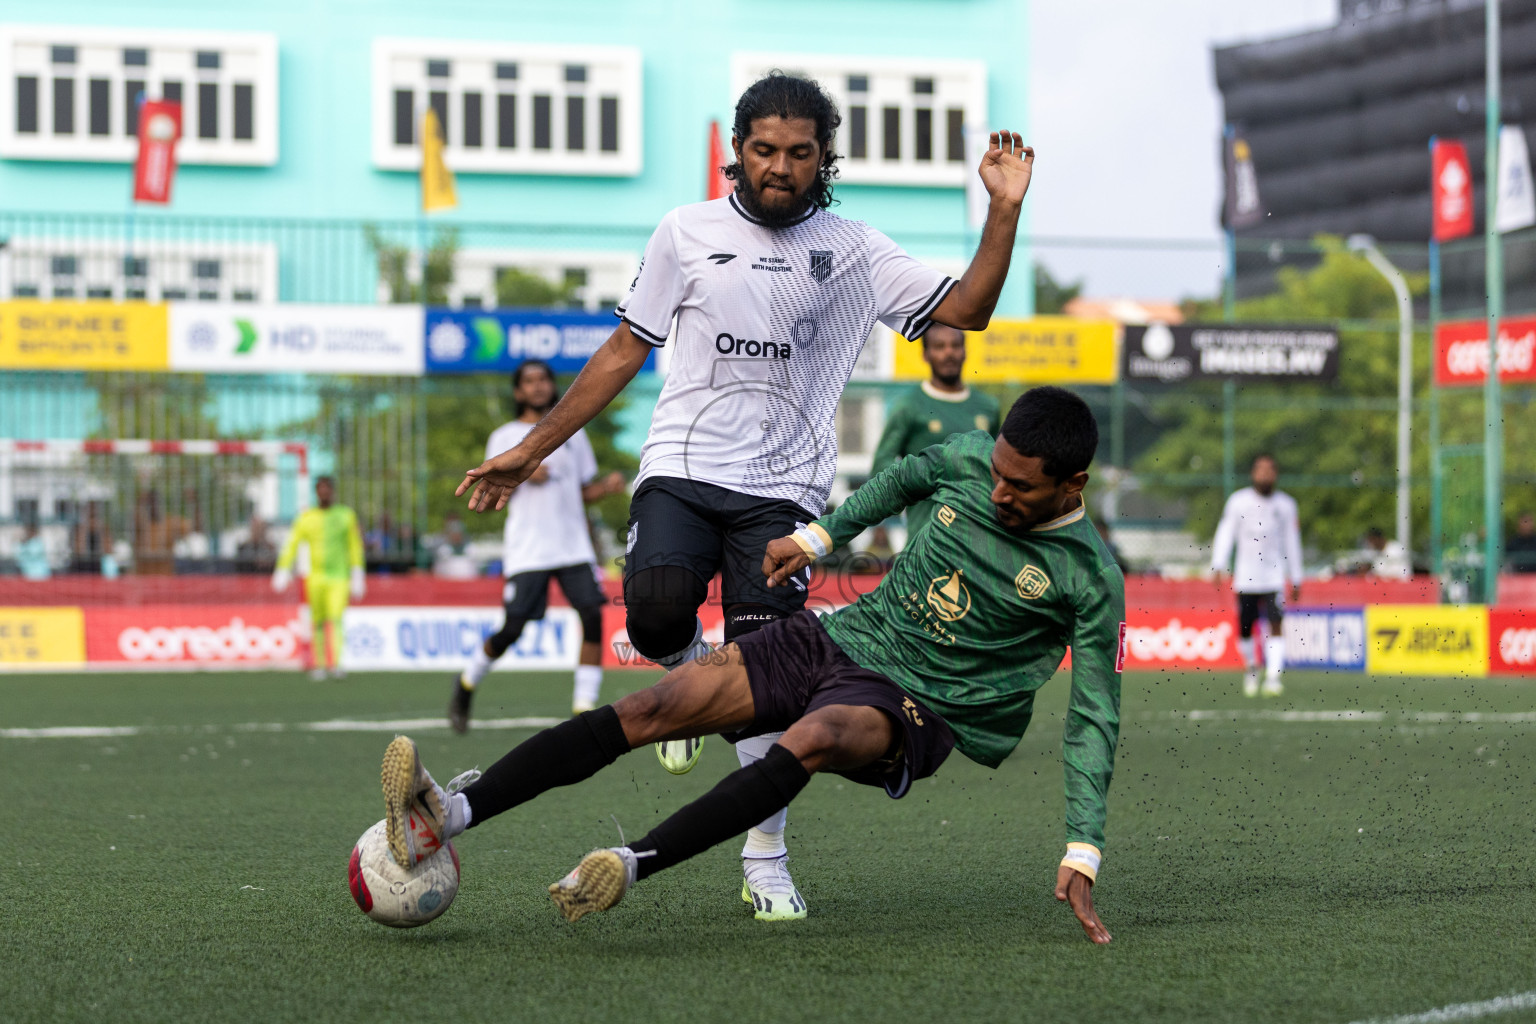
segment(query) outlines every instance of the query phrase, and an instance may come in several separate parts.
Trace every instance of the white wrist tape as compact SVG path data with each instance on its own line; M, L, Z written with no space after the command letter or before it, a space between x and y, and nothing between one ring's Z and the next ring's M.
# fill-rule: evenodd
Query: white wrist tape
M1073 842L1068 844L1067 852L1060 865L1069 868L1087 876L1090 880L1095 880L1102 858L1100 850L1090 844Z
M796 531L792 536L806 552L817 558L825 557L829 551L828 546L816 530L806 527Z

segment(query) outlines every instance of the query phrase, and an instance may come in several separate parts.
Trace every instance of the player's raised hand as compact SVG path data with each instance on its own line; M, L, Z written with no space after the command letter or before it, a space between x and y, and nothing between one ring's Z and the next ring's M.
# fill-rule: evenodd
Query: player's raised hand
M1059 866L1055 892L1056 899L1068 903L1081 924L1088 939L1096 944L1107 944L1113 938L1099 919L1093 907L1091 892L1093 882L1085 875L1069 866Z
M1024 145L1019 134L1004 130L990 134L988 149L982 159L979 170L983 183L993 201L1001 201L1017 204L1022 202L1031 181L1034 149Z
M770 541L767 546L763 566L767 586L772 587L784 584L796 573L808 566L814 559L791 537L786 536Z
M476 512L504 509L513 492L539 468L540 463L530 458L517 446L482 463L479 467L469 470L455 492L456 497L471 492L467 508Z

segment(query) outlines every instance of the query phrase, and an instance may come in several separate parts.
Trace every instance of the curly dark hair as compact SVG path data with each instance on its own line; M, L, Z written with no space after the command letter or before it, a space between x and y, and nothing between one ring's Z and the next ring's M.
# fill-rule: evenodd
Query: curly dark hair
M511 383L514 394L514 417L521 417L526 408L525 404L515 399L515 391L520 384L525 373L531 369L542 369L553 383L557 380L551 367L546 361L535 358L530 358L519 364L511 374ZM554 392L552 405L560 400L561 395L557 387Z
M815 123L817 141L822 151L821 167L807 197L814 207L825 209L833 204L833 181L838 175L833 139L842 120L836 104L814 79L787 74L775 68L746 89L736 105L732 129L733 137L744 143L750 136L753 122L760 118L809 119ZM731 181L741 181L745 172L738 160L720 169Z
M1027 391L1015 401L1002 424L1001 435L1019 454L1043 459L1042 472L1059 482L1089 468L1098 444L1097 422L1086 402L1074 393L1060 387L1042 386Z

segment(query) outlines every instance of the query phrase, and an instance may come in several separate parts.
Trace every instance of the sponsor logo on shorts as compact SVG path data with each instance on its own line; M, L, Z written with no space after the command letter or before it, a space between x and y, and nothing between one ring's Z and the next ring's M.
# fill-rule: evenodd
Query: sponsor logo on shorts
M1026 565L1015 578L1014 582L1020 597L1026 600L1035 600L1044 595L1051 585L1051 581L1044 571L1033 565Z
M971 595L964 583L962 570L955 570L950 574L933 579L930 583L926 596L929 607L940 620L946 622L957 621L969 613L971 602Z
M956 518L956 513L949 505L941 505L936 512L935 517L941 524L947 527L952 526Z
M902 710L913 723L920 727L925 724L918 712L918 708L914 701L908 697L904 697L902 704Z

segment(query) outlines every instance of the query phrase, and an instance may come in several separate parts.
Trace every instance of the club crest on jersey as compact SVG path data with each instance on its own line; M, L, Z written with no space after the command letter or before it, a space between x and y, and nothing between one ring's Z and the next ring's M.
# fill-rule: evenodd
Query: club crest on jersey
M1040 569L1032 565L1026 565L1015 578L1015 584L1020 597L1026 600L1034 600L1043 596L1050 586L1051 582L1047 575Z
M926 594L927 603L933 612L941 621L952 622L962 618L970 611L971 595L962 578L963 570L956 570L946 576L941 576L932 580Z
M811 275L818 283L823 283L832 275L834 252L827 250L809 250L809 267Z

